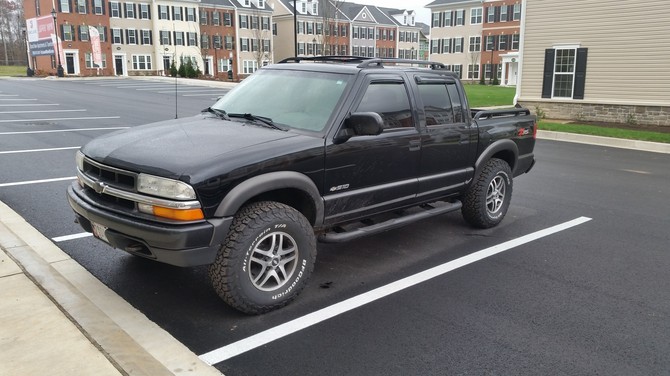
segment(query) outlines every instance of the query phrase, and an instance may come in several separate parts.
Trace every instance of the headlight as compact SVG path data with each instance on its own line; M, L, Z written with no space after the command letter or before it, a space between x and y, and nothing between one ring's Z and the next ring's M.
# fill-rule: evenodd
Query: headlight
M84 170L84 155L81 151L77 151L76 154L75 158L76 160L76 165L79 170L82 171Z
M138 178L137 187L139 192L155 196L172 199L183 200L196 199L196 195L194 189L189 185L181 181L170 179L144 174L139 174Z

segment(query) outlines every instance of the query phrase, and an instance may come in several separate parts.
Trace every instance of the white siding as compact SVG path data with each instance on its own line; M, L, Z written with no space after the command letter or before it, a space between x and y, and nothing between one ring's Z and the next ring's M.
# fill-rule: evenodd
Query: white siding
M563 44L570 44L588 48L588 57L586 69L585 98L579 102L650 105L670 105L670 23L669 0L632 1L610 0L565 0L559 1L527 0L524 42L522 57L521 100L541 100L545 48Z

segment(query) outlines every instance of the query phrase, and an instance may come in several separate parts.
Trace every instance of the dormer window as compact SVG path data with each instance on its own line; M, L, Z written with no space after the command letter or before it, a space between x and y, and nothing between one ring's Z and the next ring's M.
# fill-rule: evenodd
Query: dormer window
M250 5L250 0L243 0L242 3L243 6L245 7L249 7Z
M262 9L265 8L265 0L257 0L257 7Z
M314 15L318 15L318 3L314 2L312 5L312 14Z
M413 16L411 16L410 21L410 25L413 26L415 25L415 17Z
M306 14L307 11L306 4L305 2L301 2L300 7L301 5L301 11L299 11L303 14Z

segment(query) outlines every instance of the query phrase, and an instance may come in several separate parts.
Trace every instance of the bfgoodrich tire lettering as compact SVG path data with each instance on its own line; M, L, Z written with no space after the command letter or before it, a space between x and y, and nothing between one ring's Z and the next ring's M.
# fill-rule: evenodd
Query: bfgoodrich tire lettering
M211 282L218 295L229 305L247 314L261 314L284 306L296 298L305 285L313 269L316 256L316 242L312 227L303 215L292 207L276 202L257 202L242 208L233 221L230 232L209 271Z
M511 199L513 184L511 168L505 161L494 158L487 162L476 179L469 188L464 196L462 211L462 215L467 222L476 227L483 228L489 228L498 225L503 219L508 209Z

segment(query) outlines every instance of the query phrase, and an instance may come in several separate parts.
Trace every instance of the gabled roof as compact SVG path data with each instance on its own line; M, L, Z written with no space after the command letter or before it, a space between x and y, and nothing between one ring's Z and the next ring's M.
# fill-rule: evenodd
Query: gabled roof
M436 0L424 6L427 8L438 6L449 5L455 5L461 3L471 3L476 2L481 3L484 1L480 0Z
M209 5L213 6L222 7L234 8L235 7L231 2L230 0L202 0L201 2L201 6L205 6L205 7Z
M323 17L324 12L328 12L333 15L333 19L334 18L336 11L335 12L336 7L331 1L327 0L321 0L318 2L319 6L319 15L315 16L310 13L306 14L302 14L298 13L298 15L304 16ZM294 15L293 0L278 0L278 2L286 8L291 15ZM337 9L337 16L336 18L342 21L347 21L350 19L340 10L342 9ZM347 4L342 2L341 5Z

